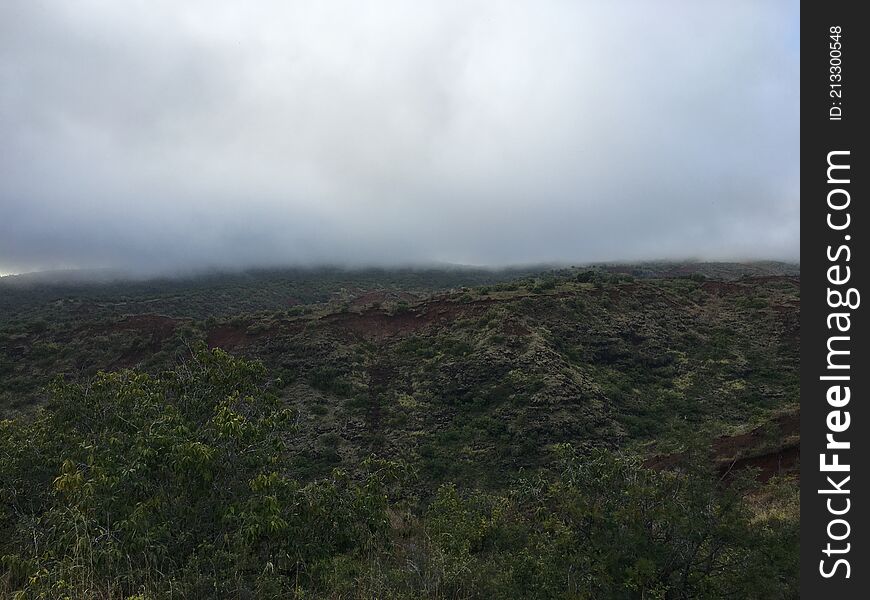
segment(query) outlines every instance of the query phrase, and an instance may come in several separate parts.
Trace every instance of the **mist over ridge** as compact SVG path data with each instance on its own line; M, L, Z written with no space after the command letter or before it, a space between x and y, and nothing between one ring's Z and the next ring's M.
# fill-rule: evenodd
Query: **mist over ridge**
M72 5L62 2L7 2L0 13L0 274L57 269L103 268L154 274L303 264L380 265L447 263L490 265L632 261L693 256L703 260L799 259L798 158L799 52L797 2L735 2L725 11L715 4L683 1L590 3L378 2L364 4L336 1L299 5L268 1L245 7L227 1L117 5L94 1Z

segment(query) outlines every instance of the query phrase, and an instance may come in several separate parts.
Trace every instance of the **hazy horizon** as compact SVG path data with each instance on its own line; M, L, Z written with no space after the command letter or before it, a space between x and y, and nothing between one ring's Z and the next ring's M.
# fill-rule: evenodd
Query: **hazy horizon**
M242 5L225 1L122 3L11 0L0 5L0 274L99 268L150 274L328 264L355 266L450 263L488 267L663 260L799 260L799 12L795 1L713 3L682 1L543 2L399 1L290 3L265 1Z
M207 278L213 276L232 276L268 272L295 271L315 273L321 271L345 271L352 273L375 270L390 272L419 271L463 272L545 271L551 269L577 269L622 266L653 267L667 265L697 266L712 265L781 265L800 268L800 261L784 261L764 259L750 260L730 260L706 261L691 259L652 259L641 261L614 261L510 264L502 265L476 265L445 263L420 263L388 264L378 263L349 265L321 263L236 267L196 267L185 269L148 271L144 270L101 268L69 269L52 269L13 273L0 273L0 279L9 280L21 279L29 282L50 283L103 283L119 281L145 281Z

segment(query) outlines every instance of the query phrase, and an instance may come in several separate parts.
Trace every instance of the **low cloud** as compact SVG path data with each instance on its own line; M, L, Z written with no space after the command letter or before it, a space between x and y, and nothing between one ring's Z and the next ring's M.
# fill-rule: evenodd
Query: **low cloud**
M0 273L79 266L155 270L307 263L386 264L435 261L482 264L683 258L799 258L799 77L798 2L609 1L605 2L346 1L236 3L227 1L78 2L13 0L0 5Z

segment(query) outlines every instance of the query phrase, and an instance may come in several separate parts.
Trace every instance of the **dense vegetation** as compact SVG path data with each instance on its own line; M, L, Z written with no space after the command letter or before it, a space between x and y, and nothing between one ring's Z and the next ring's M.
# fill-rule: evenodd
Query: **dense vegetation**
M199 281L186 310L184 286L170 293L177 310L154 312L164 297L157 283L154 303L143 296L119 314L119 283L65 288L61 298L39 285L8 300L0 335L3 422L0 449L0 595L29 597L564 598L787 598L797 596L797 452L798 279L791 274L750 277L735 266L646 267L559 269L443 292L430 272L428 284L402 289L387 271L358 287L340 285L317 302L235 314L207 310L208 285ZM263 284L269 289L306 286L295 280ZM315 287L333 287L331 271ZM251 283L250 297L269 296Z
M263 310L281 310L290 307L350 298L361 292L375 289L414 294L465 286L487 285L534 274L541 269L511 269L427 268L384 269L300 268L289 269L265 269L226 273L203 274L195 276L148 279L130 279L120 274L98 271L80 273L75 271L46 274L37 273L0 278L0 313L14 318L29 317L41 313L54 319L68 315L152 313L185 317L231 316Z

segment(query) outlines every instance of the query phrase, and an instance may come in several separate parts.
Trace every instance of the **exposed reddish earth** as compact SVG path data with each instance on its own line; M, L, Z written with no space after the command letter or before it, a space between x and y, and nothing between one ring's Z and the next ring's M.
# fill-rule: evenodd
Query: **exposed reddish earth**
M175 318L159 315L144 314L146 315L131 315L109 326L108 329L112 331L135 331L148 333L165 338L172 334L181 321Z
M757 481L765 482L774 476L789 473L799 477L800 448L799 444L800 412L783 414L763 425L742 434L716 438L711 445L714 463L722 478L726 480L741 470L748 468L759 469L756 477ZM685 456L681 454L658 455L645 461L645 466L655 469L672 469L681 463Z
M724 460L731 459L745 453L747 449L755 448L770 441L771 433L775 433L779 439L786 439L800 434L800 413L796 412L778 416L768 423L753 429L748 432L733 436L722 436L713 441L712 447L717 457Z
M248 334L246 326L240 326L224 325L213 328L207 333L206 343L211 348L220 348L224 350L229 350L244 346L260 336L262 334Z
M758 427L746 433L734 436L723 436L716 439L712 446L718 465L724 476L733 471L751 467L760 469L757 480L766 481L775 475L792 471L799 463L800 451L799 444L800 422L800 412L795 412L779 416L766 425ZM776 448L771 451L763 451L762 449L771 447L771 436L775 436Z
M340 313L332 313L321 318L321 322L343 331L347 331L366 339L375 339L414 332L427 325L427 321L414 312L409 311L396 314L392 314L379 309L372 309L359 313L350 312Z
M799 441L795 443L772 452L750 457L737 459L733 463L718 465L723 478L729 478L731 474L747 468L759 469L755 479L761 482L765 482L775 476L789 473L799 477L799 470L795 467L799 465L800 454Z
M376 339L412 333L434 324L447 323L460 317L483 314L487 307L498 301L492 299L485 299L466 302L454 302L443 300L434 300L399 312L391 313L379 308L371 308L358 312L331 313L320 318L320 322L343 331L348 331L365 339Z

